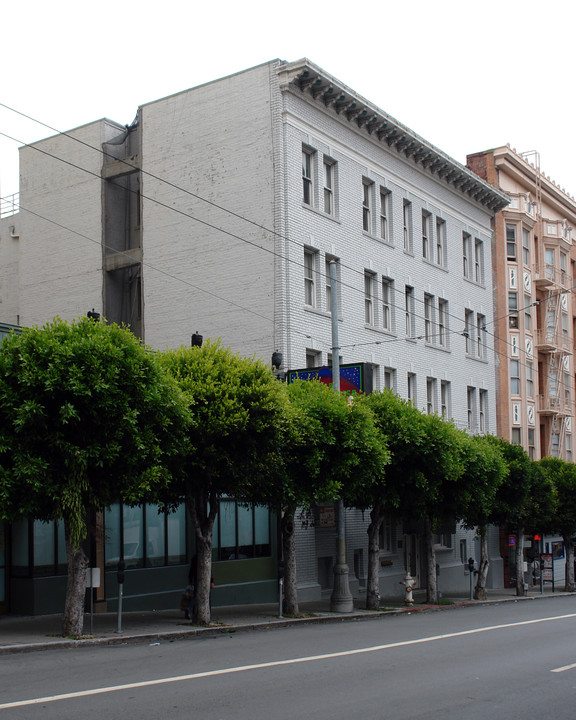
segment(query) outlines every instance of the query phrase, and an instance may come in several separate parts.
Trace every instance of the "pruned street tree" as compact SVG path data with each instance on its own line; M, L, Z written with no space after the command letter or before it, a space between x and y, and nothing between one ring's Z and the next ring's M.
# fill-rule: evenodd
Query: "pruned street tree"
M261 361L242 357L216 342L208 341L201 347L184 347L159 354L162 365L176 382L185 395L190 414L188 429L188 445L181 475L172 479L159 496L160 501L169 508L184 502L191 517L195 531L197 563L195 597L195 620L202 625L210 624L210 586L214 522L218 512L221 498L225 496L247 503L263 496L264 488L276 474L279 460L279 445L286 401L284 391L268 367Z
M370 522L367 529L368 537L368 559L366 604L368 609L377 609L380 605L380 586L379 582L380 562L380 531L386 516L400 517L406 512L409 517L415 500L416 476L419 465L419 450L424 442L425 430L421 412L410 402L399 397L389 390L379 393L375 393L365 396L362 400L373 412L376 425L382 434L390 454L390 461L386 468L384 483L377 476L374 482L366 487L364 505L370 508Z
M161 370L152 352L144 347L127 329L85 318L70 324L57 319L41 328L24 329L21 335L12 334L0 347L0 514L5 522L23 518L64 522L68 572L63 624L63 634L76 637L82 634L83 626L86 570L88 561L85 544L90 520L95 513L115 502L135 504L154 493L157 485L166 482L179 451L187 416L186 407L176 386Z
M478 600L486 600L486 583L490 564L489 559L487 528L492 523L496 497L499 489L506 478L508 469L499 446L492 436L478 436L469 437L463 441L463 455L465 467L463 478L466 482L463 490L461 520L465 527L476 530L480 543L480 554L478 572L473 597Z
M544 457L539 462L556 488L557 506L552 524L552 530L559 533L563 539L565 550L565 592L574 592L575 588L574 569L574 537L576 533L576 464L558 458L552 457Z
M343 393L336 393L325 384L315 381L297 381L288 385L289 419L286 435L282 443L283 481L272 488L271 502L282 511L282 536L285 567L285 609L288 614L298 615L294 529L295 514L299 508L310 509L318 502L331 502L341 495L346 506L366 506L366 489L377 481L382 483L389 456L384 439L374 425L372 413L363 403L354 401Z

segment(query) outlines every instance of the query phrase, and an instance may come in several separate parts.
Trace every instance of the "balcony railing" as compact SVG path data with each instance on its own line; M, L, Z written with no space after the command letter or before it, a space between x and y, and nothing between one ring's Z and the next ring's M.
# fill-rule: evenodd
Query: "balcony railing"
M0 216L2 218L11 216L19 212L19 192L14 194L10 195L0 198Z

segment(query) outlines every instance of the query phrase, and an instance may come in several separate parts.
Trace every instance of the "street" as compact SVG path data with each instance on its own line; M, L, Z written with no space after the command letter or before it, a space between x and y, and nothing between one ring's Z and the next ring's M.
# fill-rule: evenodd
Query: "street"
M271 631L234 633L223 631L221 636L155 644L61 650L0 656L0 720L91 718L179 718L272 720L310 716L321 720L365 717L401 720L440 719L469 720L491 717L512 720L534 716L573 718L576 699L576 597L562 597L545 600L449 609L444 611L385 617L372 620L290 627Z

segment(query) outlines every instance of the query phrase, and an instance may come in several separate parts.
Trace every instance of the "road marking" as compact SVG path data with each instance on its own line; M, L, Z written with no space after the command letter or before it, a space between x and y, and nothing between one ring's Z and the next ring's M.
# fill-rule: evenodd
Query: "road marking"
M561 667L553 669L551 669L551 672L557 673L562 672L576 668L576 663L575 663Z
M0 704L0 710L19 707L41 704L114 692L211 677L294 664L319 661L376 652L460 637L487 632L559 620L571 619L576 617L576 613L485 627L451 633L357 649L323 654L220 669L184 675L93 689ZM568 669L568 666L557 670Z

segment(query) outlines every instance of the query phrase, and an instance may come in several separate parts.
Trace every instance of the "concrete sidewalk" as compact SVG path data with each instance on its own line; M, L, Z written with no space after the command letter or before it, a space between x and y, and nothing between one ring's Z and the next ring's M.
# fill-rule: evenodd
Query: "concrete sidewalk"
M137 612L124 612L121 621L121 632L118 632L118 617L116 613L101 613L85 616L84 627L85 637L75 640L61 636L61 615L28 616L0 615L0 654L35 651L50 648L70 648L84 646L168 642L173 640L247 630L268 629L290 625L360 620L410 612L428 612L469 605L559 597L573 594L547 590L543 593L532 591L524 598L516 597L513 589L491 590L487 601L472 601L465 597L444 598L441 605L424 605L424 595L420 591L415 594L415 605L407 608L398 598L382 599L380 611L369 611L364 608L364 598L356 598L354 612L345 614L330 612L330 599L300 604L300 616L296 618L290 617L280 617L278 604L234 606L213 608L212 621L210 627L199 627L184 619L183 613L177 610Z

